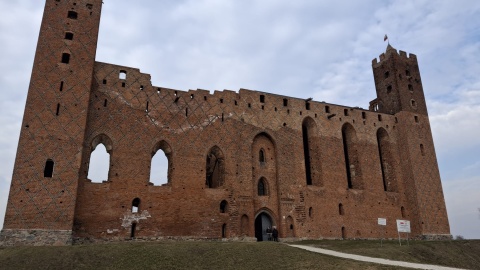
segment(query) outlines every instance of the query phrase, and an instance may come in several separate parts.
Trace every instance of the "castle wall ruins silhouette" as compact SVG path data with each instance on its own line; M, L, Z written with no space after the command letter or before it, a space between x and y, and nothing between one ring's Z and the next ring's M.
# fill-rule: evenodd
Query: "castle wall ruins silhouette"
M3 229L0 238L5 245L40 245L69 244L75 241L118 241L132 238L157 239L172 238L229 239L263 239L266 226L277 226L280 238L396 238L396 219L410 220L413 237L431 239L450 237L449 225L419 69L416 56L388 46L386 52L372 62L377 98L370 103L368 110L242 89L238 92L196 90L182 91L152 86L150 75L142 73L138 69L95 61L102 0L47 0L34 62ZM99 184L87 179L91 154L99 144L105 145L110 157L108 178ZM158 153L168 157L168 183L159 186L149 183L152 157ZM381 230L377 223L377 218L387 218L387 226Z

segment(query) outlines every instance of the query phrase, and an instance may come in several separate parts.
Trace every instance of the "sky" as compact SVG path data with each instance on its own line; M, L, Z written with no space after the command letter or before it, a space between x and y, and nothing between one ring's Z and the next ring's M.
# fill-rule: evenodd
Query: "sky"
M374 0L294 0L144 0L135 2L124 0L104 0L96 61L139 68L142 72L151 74L153 85L181 90L196 89L220 90L227 89L237 91L244 88L301 98L312 98L316 101L366 108L376 96L370 61L386 50L387 43L382 39L388 34L390 44L395 48L417 55L432 128L452 234L480 240L480 0L408 0L396 1ZM26 97L44 4L42 0L0 0L0 229L3 221Z

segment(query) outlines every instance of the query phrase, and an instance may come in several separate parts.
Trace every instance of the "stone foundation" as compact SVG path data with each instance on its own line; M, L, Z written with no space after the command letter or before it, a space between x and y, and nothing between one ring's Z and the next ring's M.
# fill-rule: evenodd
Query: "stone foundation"
M72 245L72 231L68 230L15 230L5 229L0 232L0 246L55 246Z

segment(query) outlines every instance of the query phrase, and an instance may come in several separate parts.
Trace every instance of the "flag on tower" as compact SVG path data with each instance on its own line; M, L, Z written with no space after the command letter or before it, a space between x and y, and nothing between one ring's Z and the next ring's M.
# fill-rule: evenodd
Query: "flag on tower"
M384 40L384 41L388 40L388 37L385 33Z

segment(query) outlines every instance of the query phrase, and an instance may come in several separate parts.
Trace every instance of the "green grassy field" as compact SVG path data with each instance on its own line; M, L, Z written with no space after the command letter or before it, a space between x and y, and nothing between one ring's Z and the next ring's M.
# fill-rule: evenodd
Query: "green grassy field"
M0 248L0 269L403 269L394 267L351 261L318 254L294 248L281 243L268 242L254 243L234 242L166 241L164 242L129 242L108 244L82 245L59 247L24 247ZM474 269L480 269L480 241L424 242L414 242L408 247L395 246L395 242L386 242L384 248L380 248L378 241L325 241L302 241L295 244L310 245L352 253L423 263L432 263Z

